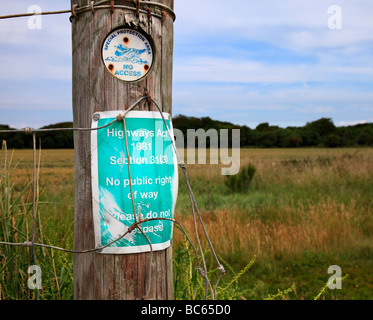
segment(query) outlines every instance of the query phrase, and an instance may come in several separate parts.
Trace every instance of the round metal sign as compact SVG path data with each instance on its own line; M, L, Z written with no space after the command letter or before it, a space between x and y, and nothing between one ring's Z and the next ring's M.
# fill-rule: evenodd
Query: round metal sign
M104 64L111 74L121 80L128 82L136 81L144 77L148 73L152 66L154 55L152 45L145 35L135 30L128 28L122 28L114 31L107 36L102 47L102 56Z

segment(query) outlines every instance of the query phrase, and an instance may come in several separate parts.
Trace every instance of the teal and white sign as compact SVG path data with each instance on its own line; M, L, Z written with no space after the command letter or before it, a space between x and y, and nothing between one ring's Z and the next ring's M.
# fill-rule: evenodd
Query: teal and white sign
M135 221L131 194L134 198L137 221L148 219L161 218L173 219L178 189L178 179L177 162L172 141L162 118L159 112L132 111L127 114L125 121L129 156L127 152L123 121L117 121L105 128L92 131L91 135L92 167L92 190L94 223L96 247L105 246L122 236ZM137 253L150 251L149 243L144 234L148 237L154 251L165 249L170 246L173 230L173 222L165 220L154 220L138 225L143 231L136 229L120 240L103 249L102 253L115 254ZM92 123L92 128L97 128L108 124L118 116L119 111L97 112ZM163 113L168 127L173 138L173 129L169 114ZM128 166L130 166L131 178L133 193L131 193Z

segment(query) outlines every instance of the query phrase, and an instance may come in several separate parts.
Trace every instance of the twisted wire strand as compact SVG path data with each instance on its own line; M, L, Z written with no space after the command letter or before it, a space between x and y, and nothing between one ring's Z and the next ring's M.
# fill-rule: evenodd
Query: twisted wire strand
M217 282L215 286L217 289L217 285L220 280L221 276L226 273L224 266L220 263L207 231L201 215L194 195L191 187L189 179L187 175L187 171L186 167L184 163L181 159L178 153L176 145L172 136L161 109L154 99L152 99L152 103L153 102L160 113L162 117L164 123L166 127L174 149L174 151L177 156L179 163L179 165L183 172L185 180L187 184L189 195L191 200L191 204L195 228L196 235L202 258L204 266L204 274L206 274L206 284L205 297L207 300L207 286L210 286L211 292L213 299L216 299L216 294L215 295L207 276L207 269L204 257L202 246L201 246L197 230L195 215L194 210L195 209L197 213L204 232L206 238L209 244L210 248L215 260L218 265L218 270L220 271L220 275ZM215 294L216 290L215 288Z
M132 232L139 226L144 223L154 221L158 221L160 220L173 222L174 224L178 225L188 241L191 245L196 254L197 250L194 245L189 236L180 222L174 219L166 218L150 218L148 219L141 220L131 225L126 232L116 239L112 241L104 246L99 247L90 249L78 250L72 250L50 245L43 244L30 241L26 241L21 243L3 242L0 242L0 245L4 245L26 247L40 247L52 249L68 253L77 254L85 254L95 252L99 252L121 240L122 239Z
M110 0L97 1L99 2L90 1L90 3L84 6L80 7L73 5L72 9L67 10L53 11L27 13L13 14L0 16L0 20L15 18L28 17L38 15L55 15L59 14L72 13L70 17L71 23L73 18L78 19L80 14L85 12L90 11L94 14L94 10L106 9L110 9L114 8L128 10L149 15L149 12L148 10L137 8L139 7L134 7L122 5L105 5L112 1ZM151 6L160 8L163 12L165 11L169 13L174 21L176 20L176 15L174 11L169 7L163 4L152 1L139 1L139 4L145 6L149 7ZM162 13L150 12L150 15L152 15L159 18L164 19L164 14Z
M116 118L110 122L102 126L94 128L53 128L39 129L27 128L11 130L0 130L0 133L18 133L22 132L27 134L34 133L50 132L59 131L95 131L103 129L110 126L117 121L120 121L142 101L148 98L144 96L140 98L124 112L119 112L117 118Z
M182 169L188 186L188 190L190 194L202 225L203 227L204 232L207 237L209 244L219 268L223 267L222 266L213 247L212 243L209 237L201 215L195 198L193 193L187 173L186 167L184 163L181 159L179 155L175 144L173 139L169 128L168 127L164 117L158 104L153 100L152 100L161 114L171 140L173 143L173 147L179 161L179 165Z
M0 16L0 20L8 19L13 18L27 17L37 15L54 15L58 14L71 13L71 10L62 10L60 11L52 11L36 13L31 13L13 14Z
M35 241L36 225L36 173L36 135L34 131L33 136L33 197L32 218L32 245ZM32 251L33 255L34 265L37 265L36 253L35 248L36 247L32 246ZM39 289L37 286L37 300L39 300Z
M134 195L132 182L131 173L131 165L129 160L128 162L128 170L131 198L132 203L133 211L134 222L137 223L136 211L134 199ZM150 240L142 229L139 225L136 225L136 227L142 234L146 239L150 247L150 261L154 263L154 259L153 248ZM130 159L130 155L129 151L126 124L126 119L124 115L122 120L124 131L126 150L127 154L127 158ZM148 289L146 295L148 297L152 286L148 285ZM152 268L149 268L149 272L148 281L150 281L151 269ZM139 217L141 220L141 212L139 212ZM120 120L119 118L118 121Z

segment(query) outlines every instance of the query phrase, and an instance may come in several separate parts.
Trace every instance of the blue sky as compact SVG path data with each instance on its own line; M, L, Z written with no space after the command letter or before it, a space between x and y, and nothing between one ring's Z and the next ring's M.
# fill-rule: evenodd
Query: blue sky
M182 114L199 117L206 116L255 128L259 123L266 122L283 127L290 126L300 126L323 117L332 118L336 125L346 125L373 121L373 0L264 0L260 1L236 0L230 4L222 0L175 0L176 14L174 48L173 115ZM42 30L32 30L28 28L28 18L0 20L0 122L17 128L28 127L38 128L44 125L65 121L72 121L71 88L71 27L68 14L42 17ZM30 5L39 5L43 11L64 10L70 7L70 0L19 0L12 2L0 0L1 15L27 12ZM334 16L340 20L342 29L332 29ZM336 16L336 11L327 11L332 5L341 9L341 16Z

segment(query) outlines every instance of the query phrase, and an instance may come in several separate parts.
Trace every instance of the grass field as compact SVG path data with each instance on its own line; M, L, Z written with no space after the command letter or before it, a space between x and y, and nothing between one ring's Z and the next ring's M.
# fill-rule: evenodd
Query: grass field
M231 192L225 184L226 177L221 175L221 165L187 165L188 173L192 187L215 249L228 271L221 283L221 288L225 288L249 263L255 255L255 262L231 287L228 297L236 299L264 299L281 291L291 288L286 295L288 299L313 299L325 285L332 274L328 274L328 266L339 265L345 277L341 291L326 289L321 299L373 299L373 226L372 204L373 192L373 148L352 149L241 149L241 167L251 163L256 169L253 180L245 192ZM40 157L38 188L38 223L37 241L69 248L73 247L74 185L73 150L42 150ZM1 158L0 199L1 236L16 242L25 241L30 235L32 189L28 185L32 179L32 150L8 150L6 158L3 151ZM11 248L2 246L0 250L0 299L29 299L34 297L34 293L27 290L27 268L32 257L31 248ZM43 270L43 286L42 299L72 299L72 255L55 251L37 249L38 259ZM195 232L186 185L180 171L179 193L175 217L191 235ZM183 274L182 266L188 267L192 261L181 261L183 236L175 229L175 274L176 298L186 298L185 281L180 285ZM212 269L216 268L205 243L207 262Z

